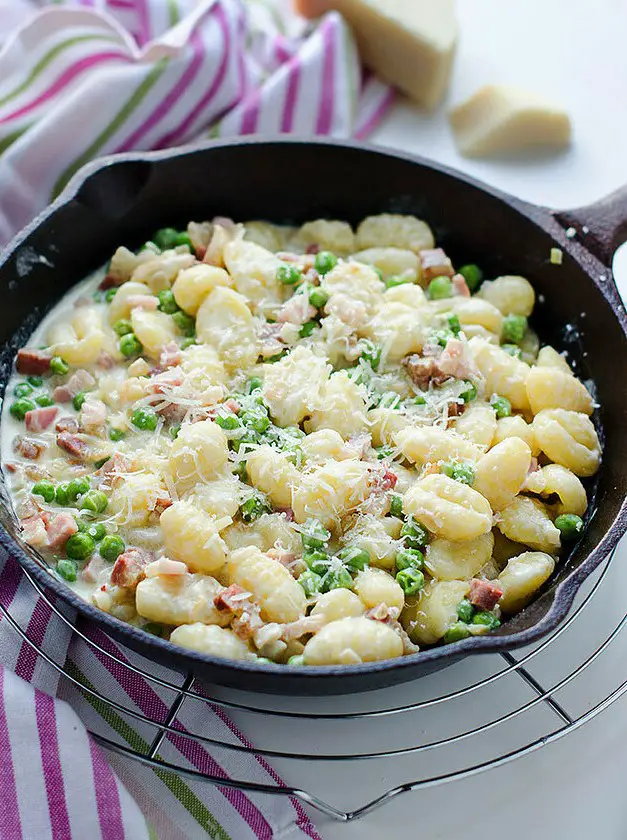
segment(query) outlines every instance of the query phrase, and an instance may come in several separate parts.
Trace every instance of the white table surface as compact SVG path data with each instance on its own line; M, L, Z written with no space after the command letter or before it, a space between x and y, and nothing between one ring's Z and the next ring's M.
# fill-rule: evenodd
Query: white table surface
M539 90L566 106L574 122L574 147L552 159L505 162L464 160L455 151L444 110L428 116L401 102L373 139L379 143L408 149L455 167L531 201L555 207L581 206L627 182L627 46L627 0L459 0L461 41L448 102L454 104L487 82L511 82ZM324 840L376 840L389 834L410 836L416 840L446 840L497 835L513 840L564 838L571 840L624 840L627 836L627 697L622 698L590 723L559 741L497 770L432 789L409 793L356 822L340 824L311 812ZM537 707L510 725L442 751L356 765L281 762L279 768L288 783L304 786L343 808L355 807L401 781L457 768L532 739L550 726L550 712ZM515 676L460 702L387 722L377 720L324 735L303 727L297 746L314 751L332 747L334 737L361 750L406 744L443 735L453 714L460 730L532 696ZM553 683L605 639L627 610L627 544L623 543L605 580L586 613L529 670L539 678ZM611 648L558 697L574 714L591 707L627 677L627 630ZM378 693L380 703L411 701L466 683L499 664L497 658L470 659L412 686ZM627 249L616 260L617 272L627 292ZM350 702L337 699L324 704L337 712ZM284 735L284 743L296 748L296 739ZM267 737L279 737L270 724Z

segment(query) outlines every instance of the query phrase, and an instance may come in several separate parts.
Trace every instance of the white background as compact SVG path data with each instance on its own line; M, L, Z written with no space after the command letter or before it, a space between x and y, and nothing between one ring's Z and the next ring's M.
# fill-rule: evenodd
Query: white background
M574 123L574 145L568 152L549 159L509 162L467 161L457 155L443 110L429 117L402 103L373 138L376 142L408 149L451 165L531 201L554 207L582 206L627 182L627 0L459 0L461 40L447 105L458 102L486 82L511 82L539 90L568 108ZM462 781L407 794L355 823L335 823L311 812L324 840L373 840L400 834L420 840L450 840L461 837L501 836L513 840L564 838L571 840L624 840L627 836L627 696L575 733L507 766ZM398 759L347 765L276 763L284 779L318 793L341 808L357 807L397 783L463 767L539 737L560 724L547 709L535 708L516 721L449 748ZM269 722L267 735L275 748L280 738L293 749L332 750L335 743L361 750L408 746L458 732L519 706L534 696L514 675L462 700L416 714L346 726L324 733L304 725L296 736ZM607 637L627 611L627 548L624 544L589 608L548 651L530 664L530 671L549 686L582 661ZM585 674L557 696L575 717L595 704L627 678L627 629ZM475 681L478 676L504 666L497 657L474 658L407 687L383 692L358 702L382 706L420 700ZM327 700L316 707L336 711L355 706L356 700ZM625 250L615 265L627 291L627 254Z

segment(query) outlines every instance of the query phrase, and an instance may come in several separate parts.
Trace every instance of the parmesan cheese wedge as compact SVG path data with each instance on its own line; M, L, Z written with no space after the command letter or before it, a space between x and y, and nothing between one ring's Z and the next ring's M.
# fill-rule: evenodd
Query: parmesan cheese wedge
M381 78L394 85L422 106L432 109L441 101L448 85L456 45L458 29L453 0L294 0L297 12L309 18L314 18L334 9L342 14L354 31L361 57Z
M571 124L568 114L536 93L509 86L499 85L489 85L480 89L469 99L452 110L450 114L450 120L457 146L462 154L469 157L484 157L506 153L514 153L534 148L559 149L566 147L571 140Z

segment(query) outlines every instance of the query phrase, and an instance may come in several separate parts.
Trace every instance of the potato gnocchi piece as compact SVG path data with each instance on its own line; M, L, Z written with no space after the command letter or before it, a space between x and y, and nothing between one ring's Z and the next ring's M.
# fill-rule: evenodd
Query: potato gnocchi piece
M366 608L370 609L382 604L390 608L397 608L400 612L404 605L404 593L398 582L388 572L378 568L369 568L358 573L354 581L354 589Z
M237 293L264 312L269 305L270 311L281 303L282 288L277 278L277 271L284 263L272 252L254 242L236 236L225 245L223 253L224 263Z
M172 292L178 306L188 314L195 317L202 302L212 290L220 286L228 287L233 285L233 281L230 275L223 269L215 266L202 263L180 271L172 287Z
M556 515L569 514L575 514L583 517L587 507L587 498L585 489L579 479L569 470L558 464L549 464L530 474L527 479L524 488L526 492L534 493L544 497L558 496L559 500L552 508Z
M150 311L139 308L134 308L131 313L131 321L134 333L142 344L143 350L150 358L159 359L164 346L173 341L177 335L177 330L174 322L171 317L160 311Z
M517 496L514 501L500 512L497 524L500 531L512 541L525 545L532 549L542 552L554 553L558 551L561 544L559 531L553 523L544 505L537 500L523 496Z
M516 557L511 558L499 576L498 581L503 591L503 595L499 603L503 611L510 614L518 612L529 602L537 590L548 580L555 568L555 559L548 554L538 551L523 553Z
M357 617L363 615L366 608L363 602L358 595L348 589L340 588L332 590L319 596L311 612L311 616L322 616L327 623L350 617Z
M432 541L427 548L425 566L433 577L442 580L467 580L476 576L479 572L491 558L494 544L494 537L491 531L471 540L461 543L439 538Z
M420 312L420 316L430 319L430 313L426 308L428 303L426 295L422 288L417 285L408 283L404 283L387 289L383 295L383 301L384 305L390 303L400 303L410 308Z
M421 465L454 459L476 462L480 459L483 453L480 447L460 435L435 426L409 427L394 434L394 440L404 455L410 462Z
M390 570L394 569L396 556L402 545L399 541L402 524L401 520L395 517L380 518L373 515L358 515L352 528L346 530L342 541L344 545L357 547L367 552L373 566Z
M513 438L519 438L525 442L530 449L532 456L537 457L540 453L540 449L535 438L533 426L527 423L523 417L519 415L508 416L497 420L496 431L493 441L493 447L505 440Z
M416 482L404 495L403 507L404 513L412 515L436 535L454 541L468 541L490 531L492 524L492 512L488 501L475 490L442 474L431 474Z
M167 491L160 477L154 473L147 470L143 472L138 472L127 475L111 495L109 503L108 512L116 517L117 524L132 527L140 527L146 524L150 518L159 498L167 497Z
M520 491L525 483L531 463L531 452L527 444L521 439L517 437L511 437L497 444L478 460L473 487L487 499L493 511L498 511L508 506Z
M272 252L280 251L286 243L286 231L292 230L288 228L281 228L275 225L262 221L254 221L244 222L244 239L254 243Z
M179 492L185 492L199 482L206 482L219 477L228 461L228 442L223 430L211 420L206 420L196 423L183 425L172 447L169 461L171 472Z
M384 279L391 277L402 277L413 283L420 282L421 274L421 265L416 253L410 250L393 247L376 247L360 251L352 255L352 259L376 267L382 274Z
M382 305L368 324L364 326L363 333L377 343L382 349L382 356L389 364L398 363L408 354L421 352L427 333L427 328L416 315L415 309L399 302L393 301Z
M251 452L247 460L247 471L251 484L269 496L274 505L278 507L290 508L292 504L292 498L293 488L299 484L301 476L297 469L284 454L264 444Z
M221 478L201 484L196 485L192 501L208 515L217 518L224 516L235 517L241 503L241 485L235 476L230 476L225 478Z
M223 528L230 524L232 520L227 516L216 519L189 501L180 501L174 503L161 514L160 525L166 550L173 558L183 561L192 572L213 573L219 570L226 561L227 547L219 532Z
M284 623L295 621L304 615L306 606L306 597L303 589L281 563L254 547L247 547L232 552L229 557L227 567L229 582L237 584L252 593L254 601L259 605L263 620Z
M343 438L336 430L324 428L310 433L301 440L300 447L307 462L311 464L321 464L330 459L339 460L355 457L355 450L347 446Z
M530 371L526 381L526 388L530 406L533 413L537 414L544 409L552 409L556 408L591 415L594 410L594 403L590 394L582 382L576 378L570 371L567 373L558 368L544 367L534 367Z
M384 286L372 267L356 262L340 262L329 272L323 277L321 286L332 298L338 295L344 295L352 301L362 304L365 309L365 316L370 317L381 302Z
M138 614L146 619L168 625L183 625L199 623L224 626L229 623L231 616L227 613L219 611L214 604L214 599L224 588L214 577L200 574L184 574L182 575L160 575L146 578L138 584L135 595Z
M376 247L392 247L406 249L418 254L421 250L434 248L435 242L432 231L426 223L413 216L394 214L381 214L374 216L370 216L363 220L357 230L357 245L361 250Z
M403 655L403 644L400 636L385 624L362 617L347 617L327 624L308 641L303 652L304 664L316 666L329 665L347 665L391 659Z
M539 350L536 362L537 367L544 367L555 368L572 375L571 369L563 355L559 354L553 347L547 345Z
M464 297L460 296L436 302L433 307L436 312L441 313L452 312L457 315L464 331L469 327L480 327L495 335L500 336L503 322L503 316L499 309L490 303L477 297Z
M253 317L245 297L232 289L224 287L217 287L204 299L197 313L196 328L197 336L200 341L215 348L228 371L233 372L241 368L246 368L255 363L259 354L259 346Z
M314 354L312 350L303 346L298 346L287 356L276 363L265 367L262 394L273 418L277 424L284 427L298 424L321 404L321 395L323 388L329 377L330 368L325 359Z
M503 315L513 314L529 317L533 310L535 303L535 292L532 286L526 278L519 276L508 276L500 276L493 281L484 281L476 296L487 301L500 310Z
M433 581L428 584L423 591L420 598L406 609L401 616L401 621L413 642L420 644L434 644L440 640L451 626L458 620L457 611L457 605L468 594L469 584L465 581L451 580L449 581Z
M337 527L341 518L354 509L367 497L369 490L370 467L366 462L354 460L338 461L330 460L302 476L300 485L295 489L293 496L293 510L297 522L303 523L310 517L319 519L327 527Z
M72 366L81 367L94 364L98 358L105 339L100 313L96 309L87 306L77 308L69 321L56 323L48 330L47 339L52 353L59 356Z
M555 409L544 409L536 415L532 424L535 437L539 447L552 461L569 469L576 475L582 477L589 477L595 474L599 467L601 458L601 448L595 428L589 418L584 414L559 408Z
M108 307L108 321L112 326L120 320L130 318L131 310L131 303L133 299L139 296L152 296L152 290L146 284L132 281L129 281L117 289Z
M396 445L395 439L397 434L411 427L411 420L404 414L397 410L383 407L379 407L368 412L367 417L368 424L374 446L380 446L385 445L392 446Z
M464 413L456 419L454 430L457 434L466 438L477 446L485 450L489 449L493 442L497 429L497 420L495 411L491 405L477 401L470 404Z
M194 394L200 396L213 387L225 383L227 378L223 363L220 359L217 352L212 346L203 344L199 345L194 344L181 352L181 358L180 367L185 376L185 386L191 390Z
M362 394L363 389L353 381L345 371L341 371L332 374L328 380L323 386L320 395L320 407L313 411L310 417L305 423L305 429L308 433L317 431L321 429L335 429L345 440L358 433L363 431L367 428L366 405Z
M156 255L156 251L151 248L144 248L136 254L124 246L120 246L116 250L111 259L108 270L107 275L111 278L118 284L123 284L130 280L131 276L134 271L140 264L153 260Z
M237 660L251 660L256 658L246 643L231 630L215 625L208 625L200 623L195 623L178 627L173 630L169 640L182 647L215 657Z
M180 250L176 249L166 251L152 260L141 263L133 272L131 279L134 282L146 284L155 294L164 290L169 289L180 271L191 266L195 263L195 257L189 253L187 247Z
M355 236L351 227L348 223L336 220L320 219L303 224L291 240L291 246L304 251L311 245L317 245L322 250L328 250L339 256L346 256L355 250Z
M505 397L509 400L513 408L520 411L526 411L530 409L526 388L526 381L531 369L526 363L510 355L499 347L493 345L480 338L472 338L469 344L477 366L484 377L486 393L491 394L495 393Z

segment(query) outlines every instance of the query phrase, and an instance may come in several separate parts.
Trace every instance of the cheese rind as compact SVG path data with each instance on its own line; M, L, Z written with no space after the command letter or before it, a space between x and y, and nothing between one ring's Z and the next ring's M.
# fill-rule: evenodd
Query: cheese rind
M454 0L294 0L296 10L305 17L315 18L333 9L340 12L354 31L361 57L381 78L397 87L420 105L432 110L442 100L448 86L457 40L458 28L455 13Z
M488 85L477 91L471 98L454 108L449 115L456 143L461 153L469 157L485 157L499 154L520 152L531 148L560 149L566 147L571 140L571 123L568 114L536 93L505 85Z

